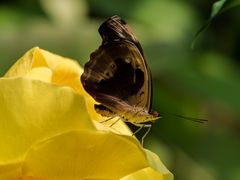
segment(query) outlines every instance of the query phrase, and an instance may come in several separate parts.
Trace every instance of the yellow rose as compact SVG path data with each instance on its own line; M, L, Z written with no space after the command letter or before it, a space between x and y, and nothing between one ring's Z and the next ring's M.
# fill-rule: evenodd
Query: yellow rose
M131 132L123 122L119 120L112 128L105 125L114 122L98 123L104 119L95 112L93 106L95 102L83 89L80 80L82 69L75 61L56 55L36 47L30 50L11 67L4 77L0 78L0 179L9 180L62 180L95 179L156 179L169 180L173 179L173 175L167 170L155 154L143 148L135 138L131 136Z

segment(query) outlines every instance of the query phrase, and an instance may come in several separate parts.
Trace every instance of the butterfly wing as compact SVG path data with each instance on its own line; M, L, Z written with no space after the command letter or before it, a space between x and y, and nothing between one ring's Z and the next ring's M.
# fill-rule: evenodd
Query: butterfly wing
M102 24L99 28L99 32L102 38L102 44L108 44L114 42L121 41L125 41L133 43L137 48L141 54L142 58L141 56L142 63L146 70L147 71L144 71L145 74L146 72L148 77L146 82L147 86L146 88L149 90L145 91L145 96L147 97L148 101L144 104L142 104L142 107L144 107L149 111L151 110L152 100L152 85L151 72L144 56L143 50L139 42L136 38L132 30L128 24L122 19L119 16L115 15L110 18L103 23Z
M84 72L80 78L85 89L95 100L113 110L116 109L122 110L126 105L133 106L142 107L149 111L151 107L151 77L149 69L145 60L141 46L133 34L129 26L122 20L118 16L114 16L102 24L99 29L99 32L103 40L102 44L96 51L91 54L89 63L85 63Z

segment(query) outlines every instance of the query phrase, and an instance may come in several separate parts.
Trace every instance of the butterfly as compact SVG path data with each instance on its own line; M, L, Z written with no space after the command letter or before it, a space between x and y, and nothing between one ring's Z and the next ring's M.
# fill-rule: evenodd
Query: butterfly
M151 73L149 68L141 46L139 42L136 38L132 30L126 22L118 16L116 15L104 21L98 30L103 42L98 49L91 53L89 61L85 64L83 73L81 76L81 81L84 88L96 101L100 103L95 105L96 112L107 117L115 117L117 116L121 118L125 121L141 127L148 123L156 120L160 117L158 113L151 111L152 95L152 88Z

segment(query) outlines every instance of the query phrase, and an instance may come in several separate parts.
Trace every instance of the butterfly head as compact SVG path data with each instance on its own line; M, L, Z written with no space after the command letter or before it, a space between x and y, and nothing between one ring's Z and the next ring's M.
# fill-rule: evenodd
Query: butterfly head
M154 111L148 113L154 118L152 119L159 119L160 118L160 114L158 112Z

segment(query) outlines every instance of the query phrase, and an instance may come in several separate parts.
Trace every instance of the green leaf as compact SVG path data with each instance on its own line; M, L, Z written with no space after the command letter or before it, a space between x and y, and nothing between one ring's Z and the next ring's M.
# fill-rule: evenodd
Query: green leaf
M237 6L240 5L240 0L219 0L213 4L211 12L210 17L200 28L196 33L193 39L191 46L192 50L194 48L196 41L201 33L207 29L211 23L214 18L218 15L224 12L229 9Z
M213 4L211 14L210 19L214 18L219 12L220 14L220 12L224 6L224 5L226 2L226 0L220 0L218 1Z

